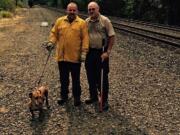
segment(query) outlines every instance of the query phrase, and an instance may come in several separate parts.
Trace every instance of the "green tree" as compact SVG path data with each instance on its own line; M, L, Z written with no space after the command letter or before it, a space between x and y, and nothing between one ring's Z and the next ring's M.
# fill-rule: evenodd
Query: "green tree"
M167 18L167 20L168 24L172 25L176 25L180 26L180 16L179 18L180 12L180 0L172 0L174 1L170 0L162 0L162 2L166 8L168 13Z
M14 11L15 7L15 4L14 0L0 0L0 10Z
M135 2L135 0L126 0L125 3L126 1L125 6L124 10L125 9L124 11L124 15L128 18L132 18L134 14L134 10L133 10Z
M123 12L125 8L125 1L123 0L104 0L99 2L100 4L101 10L102 8L102 13L108 15L122 16L123 17L125 16L124 12Z

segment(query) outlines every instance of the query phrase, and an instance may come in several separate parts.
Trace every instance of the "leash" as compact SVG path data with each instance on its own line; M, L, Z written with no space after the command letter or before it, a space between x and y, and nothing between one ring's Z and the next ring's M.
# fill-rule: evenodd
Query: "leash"
M46 67L51 54L51 51L49 51L49 53L47 57L46 62L43 68L43 70L40 77L39 76L39 81L37 82L37 86L39 86L39 84L40 84L45 71L45 69Z

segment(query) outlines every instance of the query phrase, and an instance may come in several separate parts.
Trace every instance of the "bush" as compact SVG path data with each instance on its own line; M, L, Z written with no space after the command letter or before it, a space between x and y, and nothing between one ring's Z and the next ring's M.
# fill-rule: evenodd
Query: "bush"
M14 0L0 0L0 8L1 10L14 11L15 7L15 3Z
M26 7L25 6L24 2L19 0L17 4L17 7L24 8L22 7Z
M9 18L13 16L11 12L7 11L0 11L0 17L5 18Z

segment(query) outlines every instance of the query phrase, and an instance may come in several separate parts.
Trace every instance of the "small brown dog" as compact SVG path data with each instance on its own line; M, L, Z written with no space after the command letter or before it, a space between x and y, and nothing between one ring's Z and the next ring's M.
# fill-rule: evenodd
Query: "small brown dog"
M48 88L44 86L39 86L41 87L36 87L34 91L33 89L33 92L29 93L29 98L31 99L29 104L29 108L32 115L32 118L34 118L35 114L34 116L34 111L39 111L39 117L41 117L43 109L44 100L46 100L46 107L49 109L50 108L48 100Z

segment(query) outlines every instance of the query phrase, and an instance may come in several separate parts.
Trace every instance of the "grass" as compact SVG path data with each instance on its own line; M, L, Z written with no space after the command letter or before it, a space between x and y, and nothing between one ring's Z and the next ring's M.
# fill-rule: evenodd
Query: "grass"
M10 12L8 11L0 11L0 18L10 18L14 15Z

